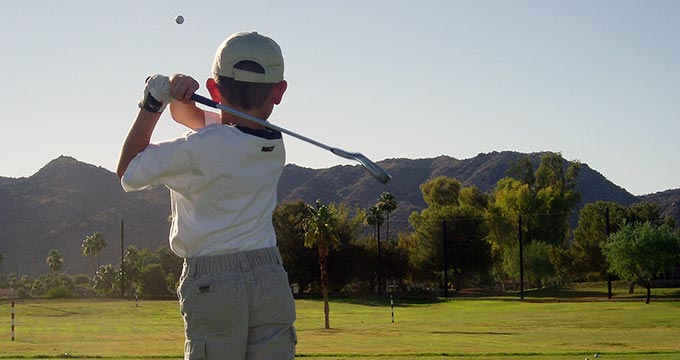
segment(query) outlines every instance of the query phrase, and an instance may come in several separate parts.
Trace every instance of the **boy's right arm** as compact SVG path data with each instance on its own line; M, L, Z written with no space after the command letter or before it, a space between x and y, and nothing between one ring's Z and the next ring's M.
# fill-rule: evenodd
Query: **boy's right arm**
M170 78L170 93L173 99L169 106L172 118L178 123L188 127L193 130L198 130L206 125L204 111L197 107L190 97L198 90L199 86L196 80L189 76L181 74L173 74Z
M176 100L171 102L169 106L171 115L176 122L185 126L193 130L197 130L205 126L204 111L197 107L193 101L182 101Z

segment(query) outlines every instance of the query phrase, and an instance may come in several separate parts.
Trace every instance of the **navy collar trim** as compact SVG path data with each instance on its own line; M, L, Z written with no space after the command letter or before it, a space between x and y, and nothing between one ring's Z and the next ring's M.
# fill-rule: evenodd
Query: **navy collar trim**
M269 140L274 140L283 138L280 132L269 129L255 129L242 126L236 126L237 129L244 133L254 136Z

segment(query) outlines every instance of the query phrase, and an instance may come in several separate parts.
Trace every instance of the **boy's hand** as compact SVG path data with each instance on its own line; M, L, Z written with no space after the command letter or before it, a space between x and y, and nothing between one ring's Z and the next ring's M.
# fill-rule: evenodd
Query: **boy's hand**
M199 89L199 84L196 80L189 76L181 74L173 74L170 78L170 94L175 101L171 102L170 107L171 117L178 123L188 127L193 130L197 130L205 126L204 111L197 107L191 97Z
M187 75L181 74L172 74L169 79L169 90L170 96L174 99L181 101L185 101L190 99L193 94L199 89L199 84L196 80L191 77Z
M156 74L147 78L143 92L143 97L139 103L139 107L148 110L146 111L161 113L170 102L172 99L170 93L170 81L168 77L163 75Z

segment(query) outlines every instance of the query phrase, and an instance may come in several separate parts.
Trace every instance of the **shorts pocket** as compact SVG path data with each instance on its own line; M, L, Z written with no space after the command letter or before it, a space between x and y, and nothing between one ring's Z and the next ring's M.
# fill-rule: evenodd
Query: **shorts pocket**
M267 307L270 313L272 320L276 322L292 323L296 320L294 297L293 299L292 291L289 285L287 273L284 271L280 272L275 272L268 275L265 281L265 287L267 292L266 299Z
M245 299L238 297L238 281L229 279L225 280L216 280L212 277L187 281L183 284L182 299L180 303L180 308L184 318L187 334L197 334L219 330L223 331L240 322L244 313Z
M184 356L184 360L205 360L205 350L206 346L204 341L196 340L186 340L185 343Z

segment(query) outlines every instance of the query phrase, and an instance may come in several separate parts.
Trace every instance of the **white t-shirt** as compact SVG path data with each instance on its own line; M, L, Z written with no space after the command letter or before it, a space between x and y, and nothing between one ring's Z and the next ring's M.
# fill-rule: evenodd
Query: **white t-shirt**
M277 199L277 184L285 163L285 149L280 133L269 130L256 130L213 123L197 131L188 132L182 137L157 144L151 144L131 161L121 180L124 191L142 190L164 185L170 189L172 214L172 221L169 238L171 249L179 256L187 258L198 256L221 254L276 246L276 239L271 218Z

